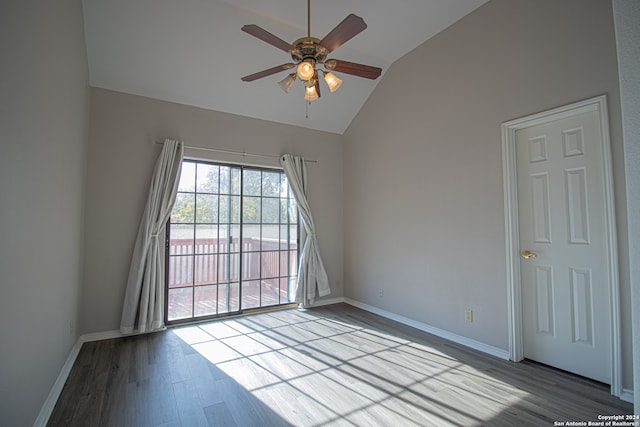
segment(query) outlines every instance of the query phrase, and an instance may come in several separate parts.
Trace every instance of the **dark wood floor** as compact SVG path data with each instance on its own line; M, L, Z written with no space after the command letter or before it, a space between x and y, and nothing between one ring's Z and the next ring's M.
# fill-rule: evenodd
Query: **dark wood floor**
M595 421L599 415L632 414L632 406L611 396L607 386L530 362L513 363L497 359L347 305L339 304L315 309L270 312L171 329L160 333L84 344L49 421L50 426L315 426L323 425L368 426L466 426L485 425L508 426L552 426L555 421Z

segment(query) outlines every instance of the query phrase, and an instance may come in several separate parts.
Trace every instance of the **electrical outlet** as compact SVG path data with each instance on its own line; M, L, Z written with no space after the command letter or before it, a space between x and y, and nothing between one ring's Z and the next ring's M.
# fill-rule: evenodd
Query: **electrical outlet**
M383 288L379 288L378 291L378 297L380 298L384 298L384 290Z
M340 288L341 284L339 280L336 280L335 284L335 288L338 289Z
M70 336L74 336L75 331L74 324L73 320L70 320L69 323L69 334Z
M472 323L473 321L473 312L471 309L467 309L465 312L465 319L468 323Z

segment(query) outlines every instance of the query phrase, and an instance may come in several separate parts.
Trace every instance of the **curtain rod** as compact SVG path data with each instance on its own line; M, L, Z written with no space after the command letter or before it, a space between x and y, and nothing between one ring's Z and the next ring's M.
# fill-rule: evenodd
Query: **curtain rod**
M223 149L202 147L192 146L184 144L184 148L206 151L217 152L231 154L235 154L244 156L259 157L263 158L280 159L280 156L269 155L239 151ZM304 159L305 162L312 163L318 163L318 160ZM164 141L155 141L156 144L164 144Z

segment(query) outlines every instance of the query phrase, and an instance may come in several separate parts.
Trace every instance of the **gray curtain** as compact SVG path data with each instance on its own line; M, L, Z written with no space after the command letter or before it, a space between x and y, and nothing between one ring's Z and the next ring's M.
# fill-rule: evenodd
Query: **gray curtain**
M286 154L281 157L280 162L283 168L294 196L298 205L300 219L305 230L306 236L300 256L300 260L297 283L295 301L303 306L313 305L316 296L325 296L331 293L328 278L320 254L316 237L316 231L307 196L307 177L306 166L303 158Z
M144 212L140 223L130 267L122 313L120 328L123 334L151 332L164 329L165 250L164 246L166 223L171 214L176 196L184 152L183 142L166 139L161 153L156 163Z

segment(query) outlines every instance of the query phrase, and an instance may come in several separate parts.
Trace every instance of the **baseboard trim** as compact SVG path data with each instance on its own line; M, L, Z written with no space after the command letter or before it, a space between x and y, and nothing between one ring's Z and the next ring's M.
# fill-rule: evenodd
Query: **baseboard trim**
M627 389L623 388L621 395L618 397L622 400L629 403L634 403L634 391L631 389Z
M342 303L346 302L344 297L336 297L336 298L317 300L315 301L313 305L307 307L307 308L311 308L335 304Z
M34 427L45 427L47 424L73 366L81 349L82 345L86 342L90 342L123 337L120 331L108 331L104 332L81 335L77 340L70 352L39 413L34 423Z
M79 338L72 348L60 372L41 409L34 423L34 427L46 426L57 401L81 348L82 344Z
M113 331L108 331L96 333L82 335L79 339L82 343L89 342L99 341L108 339L119 338L130 335L123 334L118 330L111 330Z
M508 350L501 349L475 340L452 333L412 319L363 303L346 297L344 302L354 306L381 316L398 322L462 345L505 360L509 360L509 354Z

